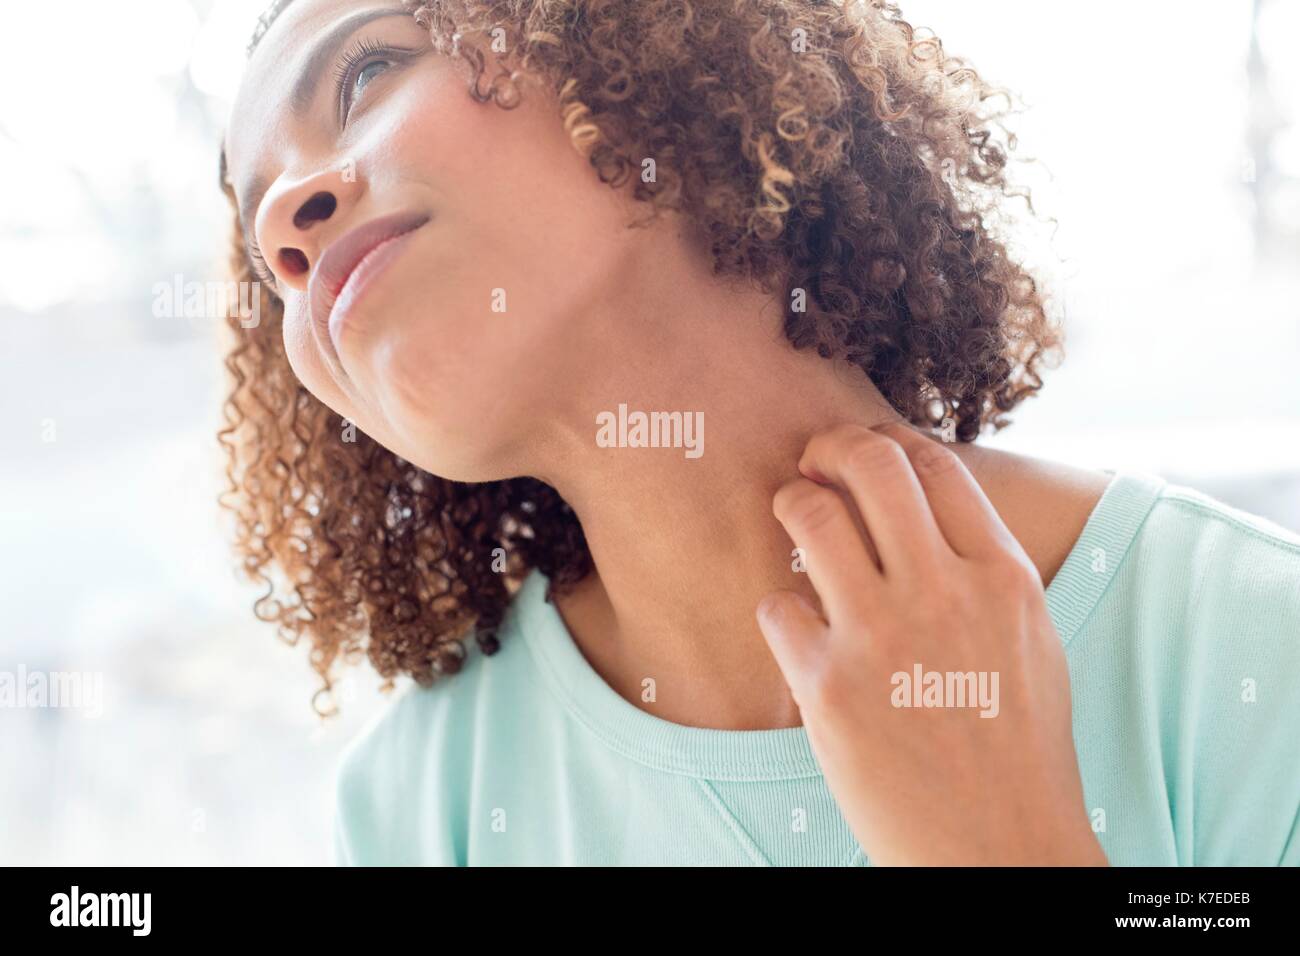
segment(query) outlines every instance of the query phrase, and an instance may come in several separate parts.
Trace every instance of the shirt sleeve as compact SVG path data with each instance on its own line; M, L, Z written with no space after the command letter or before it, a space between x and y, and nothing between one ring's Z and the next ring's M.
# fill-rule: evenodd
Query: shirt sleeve
M1300 617L1300 537L1252 516L1202 512L1207 528L1199 538L1181 645L1166 647L1175 681L1164 696L1178 712L1178 722L1169 724L1164 749L1172 778L1169 782L1184 862L1199 865L1300 865ZM1183 511L1198 510L1189 503Z
M446 715L438 705L438 689L410 687L344 749L336 769L333 826L333 860L338 866L459 865L464 855L456 834L464 831L450 797L455 783L444 774L439 741Z

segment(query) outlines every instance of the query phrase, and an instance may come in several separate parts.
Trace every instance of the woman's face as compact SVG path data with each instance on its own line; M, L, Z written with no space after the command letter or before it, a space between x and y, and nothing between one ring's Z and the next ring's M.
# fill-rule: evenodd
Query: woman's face
M536 86L525 86L521 106L511 111L470 98L468 65L433 52L428 34L395 4L331 0L295 0L267 31L251 58L234 106L226 144L229 175L242 211L246 238L258 248L285 308L284 335L288 357L297 376L321 401L404 458L444 477L465 481L510 477L527 464L524 451L540 419L559 408L564 396L601 352L583 327L634 255L637 230L626 230L630 201L603 184L571 144L552 97Z

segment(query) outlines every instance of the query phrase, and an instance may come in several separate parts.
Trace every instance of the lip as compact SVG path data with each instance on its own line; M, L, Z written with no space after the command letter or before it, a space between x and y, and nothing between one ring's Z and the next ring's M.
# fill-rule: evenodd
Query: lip
M372 277L393 257L401 243L397 241L426 224L432 218L425 213L403 212L374 219L344 234L326 248L308 282L308 305L313 326L321 339L328 339L337 355L338 328L347 309L359 296Z

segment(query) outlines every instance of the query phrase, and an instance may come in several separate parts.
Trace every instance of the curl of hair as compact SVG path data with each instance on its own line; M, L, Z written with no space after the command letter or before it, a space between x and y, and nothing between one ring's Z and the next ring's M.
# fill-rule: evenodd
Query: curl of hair
M1014 102L931 36L919 36L893 3L852 0L406 0L438 52L466 61L471 77L467 94L508 109L519 102L520 87L538 81L558 102L558 120L604 184L629 190L654 215L671 208L693 223L718 275L743 276L786 302L784 331L792 346L858 365L897 411L914 424L934 428L947 422L960 442L1008 425L1006 413L1041 388L1040 365L1059 352L1060 340L1034 278L1012 259L993 227L1009 199L1030 197L1010 187L1006 169L1016 141L999 122ZM592 563L577 516L551 487L528 477L473 485L440 479L403 460L350 426L306 391L289 367L282 338L282 303L264 288L257 328L229 320L235 340L224 361L232 379L219 438L226 450L229 485L221 500L235 515L235 543L247 574L266 588L254 611L292 644L307 635L323 698L331 694L335 663L365 656L384 679L408 674L423 686L460 669L469 635L489 655L510 598L531 567L547 574L551 593L563 593L586 575ZM237 279L253 280L237 220L231 258ZM656 160L653 182L638 175L647 157Z

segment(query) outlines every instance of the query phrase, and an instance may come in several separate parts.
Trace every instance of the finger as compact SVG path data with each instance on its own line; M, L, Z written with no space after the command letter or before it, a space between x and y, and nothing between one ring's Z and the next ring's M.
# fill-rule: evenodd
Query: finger
M872 565L877 571L881 571L881 562L871 537L851 496L847 490L834 484L826 483L820 486L830 488L840 497L852 519L854 526L863 542L870 557Z
M870 592L880 584L881 574L868 552L850 512L850 507L833 488L825 487L805 478L797 478L780 487L773 498L773 512L797 547L803 551L807 573L830 622L847 621L865 608Z
M952 550L964 557L986 557L1008 549L1020 551L1020 546L959 456L939 441L903 424L892 423L881 427L904 449L923 488L936 522Z
M760 629L797 702L802 689L816 672L826 652L829 633L828 624L801 595L789 590L779 590L766 595L758 604L756 614Z
M938 565L949 549L926 500L926 496L906 453L898 443L885 434L855 425L841 425L815 435L809 442L799 462L800 471L807 476L831 481L848 490L874 543L886 578L893 573L924 575Z

